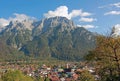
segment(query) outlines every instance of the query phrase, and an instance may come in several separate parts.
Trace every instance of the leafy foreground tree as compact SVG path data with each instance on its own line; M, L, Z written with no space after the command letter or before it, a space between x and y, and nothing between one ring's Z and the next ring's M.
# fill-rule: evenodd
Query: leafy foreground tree
M44 81L44 78L39 76L38 78L37 76L35 81Z
M1 81L2 81L1 77L0 80Z
M47 76L44 81L50 81L50 80Z
M10 70L8 71L4 74L3 74L1 78L2 80L3 81L35 81L30 77L25 75L20 71L17 70L13 71Z
M84 71L80 73L80 75L79 80L82 81L95 81L94 76L87 71Z
M96 40L96 48L94 50L90 51L88 55L87 54L86 59L90 61L90 60L95 62L96 68L97 66L98 75L100 76L100 80L103 81L120 81L120 37L104 36L98 36Z

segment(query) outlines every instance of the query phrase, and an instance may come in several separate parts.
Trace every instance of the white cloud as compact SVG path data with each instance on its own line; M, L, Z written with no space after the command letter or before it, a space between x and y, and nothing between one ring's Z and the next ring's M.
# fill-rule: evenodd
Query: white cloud
M120 2L117 3L111 4L110 5L110 6L114 6L115 7L120 8Z
M68 19L68 8L65 6L61 6L59 7L54 11L48 11L48 13L45 13L44 16L48 18L52 17L59 16L67 17Z
M120 11L111 11L104 14L105 15L120 15Z
M86 25L77 25L78 27L82 27L87 29L92 28L97 28L93 25L88 25L90 24Z
M98 7L99 8L107 8L113 10L111 11L104 13L104 15L120 15L120 11L116 11L120 8L120 2L116 2L118 3L114 3L102 6ZM117 8L118 8L118 9L117 10Z
M88 12L84 12L80 9L81 10L71 10L73 11L68 14L70 19L78 16L83 17L92 15L92 14Z
M115 3L111 4L110 4L98 7L99 8L108 8L113 7L120 8L120 2Z
M72 10L72 12L68 14L68 15L70 19L81 15L82 14L82 10Z
M82 12L80 16L82 17L85 16L83 17L87 16L91 16L92 14L88 12Z
M91 22L96 21L98 20L93 18L89 18L81 17L83 18L79 19L79 21L84 22Z
M116 28L120 28L120 24L116 24L115 26Z
M87 12L83 12L82 9L78 10L71 10L73 11L69 13L68 11L68 7L66 6L61 6L57 8L57 9L53 11L49 10L51 11L48 11L48 13L45 13L44 16L48 18L52 17L59 16L65 17L69 19L76 17L83 17L93 15L91 13Z

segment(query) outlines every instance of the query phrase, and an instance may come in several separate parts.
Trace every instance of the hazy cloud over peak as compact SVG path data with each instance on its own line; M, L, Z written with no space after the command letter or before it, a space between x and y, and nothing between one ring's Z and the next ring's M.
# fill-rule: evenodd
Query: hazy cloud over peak
M21 22L25 20L34 20L36 18L28 16L24 14L22 14L14 13L13 16L15 17L11 17L7 20L12 21L17 21Z
M14 12L13 17L9 17L8 19L0 18L0 32L2 28L3 30L4 28L4 27L8 25L10 21L17 21L21 22L25 20L30 21L32 21L36 19L33 17L28 16L24 14L21 14L15 13Z
M1 18L0 18L0 27L1 27L5 26L9 24L9 21L7 19Z

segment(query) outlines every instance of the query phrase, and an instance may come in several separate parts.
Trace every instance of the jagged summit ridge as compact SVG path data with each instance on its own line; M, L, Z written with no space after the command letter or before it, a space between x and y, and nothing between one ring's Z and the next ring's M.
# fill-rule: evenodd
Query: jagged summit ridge
M53 27L61 26L61 31L68 30L72 30L76 28L72 20L70 20L65 17L61 17L57 16L57 17L46 18L41 20L42 21L35 22L34 25L35 26L33 30L33 32L35 32L37 34L39 34L46 31L50 28L55 28ZM37 31L38 32L36 32L36 31Z
M45 18L39 21L35 20L37 21L30 20L26 20L18 21L17 20L11 21L10 22L6 27L2 27L1 32L7 29L13 29L11 28L21 29L21 28L30 30L33 31L31 30L36 30L36 29L40 31L38 32L45 31L49 28L59 26L61 25L62 27L62 31L67 30L67 29L70 30L77 28L76 27L73 22L73 21L66 18L67 17L62 17L56 16L58 17Z

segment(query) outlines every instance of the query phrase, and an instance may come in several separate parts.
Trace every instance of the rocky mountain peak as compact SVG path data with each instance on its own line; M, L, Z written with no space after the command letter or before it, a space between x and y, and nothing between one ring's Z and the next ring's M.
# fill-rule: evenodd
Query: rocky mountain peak
M118 25L113 26L111 34L114 38L115 37L120 36L120 24L116 24Z
M70 29L71 30L75 28L75 26L73 22L73 21L70 20L65 17L61 17L57 16L57 17L46 18L44 21L44 25L47 25L44 27L49 27L47 26L52 27L54 27L61 26L63 31L67 29Z
M42 21L36 22L34 23L35 29L34 28L35 32L35 33L40 34L42 32L46 32L49 28L60 27L61 27L61 31L67 30L71 30L75 29L76 26L74 25L73 21L66 18L67 17L61 17L57 16L55 17L47 18L40 20ZM36 33L36 31L37 31L37 32Z
M9 25L8 25L4 28L6 29L2 31L7 31L15 29L13 30L30 30L31 31L32 30L34 26L32 25L33 21L29 21L25 20L23 21L19 21L15 20L17 21L10 21Z
M46 18L44 21L44 23L48 23L48 25L50 25L52 27L56 27L58 25L62 24L64 26L74 27L74 25L73 21L70 20L65 17L61 17L57 16L57 17Z

